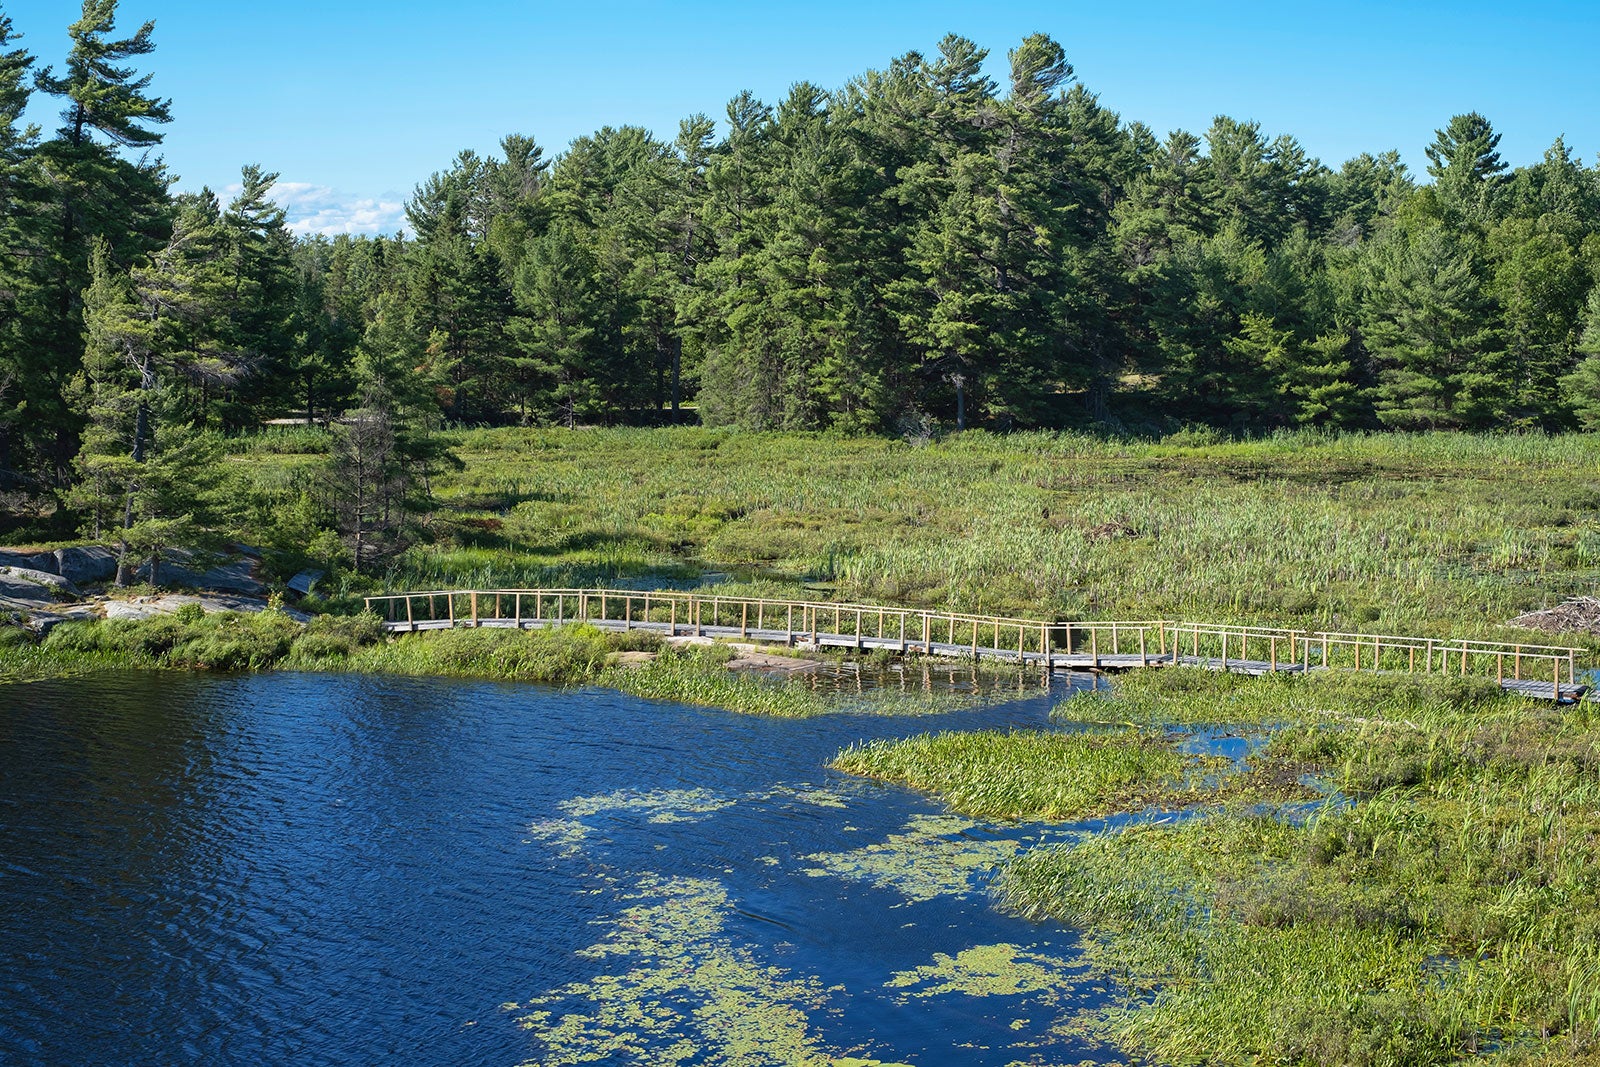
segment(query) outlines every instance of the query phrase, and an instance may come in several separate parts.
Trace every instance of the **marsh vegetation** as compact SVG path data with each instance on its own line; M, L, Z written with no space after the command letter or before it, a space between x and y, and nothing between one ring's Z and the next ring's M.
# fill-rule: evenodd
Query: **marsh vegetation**
M1066 1025L1159 1063L1434 1064L1485 1058L1504 1063L1588 1061L1600 1047L1600 723L1588 706L1535 704L1460 680L1319 676L1248 679L1190 669L1129 674L1113 698L1079 694L1056 707L1058 724L1075 729L1120 718L1127 725L1073 733L952 734L876 742L842 751L834 766L927 790L958 811L1011 819L1064 818L1157 808L1186 814L1082 835L1070 842L1016 852L995 888L998 903L1025 916L1060 919L1087 932L1086 962L1115 986L1118 1004L1078 1015ZM1202 724L1223 725L1256 741L1243 770L1182 787L1201 757L1180 755L1172 739ZM1229 799L1226 782L1254 777L1263 785Z

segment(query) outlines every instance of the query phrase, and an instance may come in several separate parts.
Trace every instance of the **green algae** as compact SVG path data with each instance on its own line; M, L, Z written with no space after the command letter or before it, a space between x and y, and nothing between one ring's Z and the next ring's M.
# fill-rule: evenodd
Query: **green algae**
M802 858L816 865L803 869L803 873L815 877L831 876L866 882L876 887L896 890L910 903L924 902L944 896L965 896L975 891L974 881L1014 857L1020 846L1017 841L981 838L970 834L979 824L959 816L943 815L915 815L900 833L889 835L883 842L844 852L811 854Z
M624 899L631 902L613 921L605 938L577 954L615 968L587 981L575 982L527 1000L517 1021L543 1045L543 1054L527 1063L556 1067L623 1057L658 1065L710 1062L737 1067L828 1067L840 1063L876 1062L834 1058L810 1024L810 1014L822 1010L839 990L759 962L746 947L734 944L724 933L730 906L726 888L714 880L646 874Z
M645 792L623 789L611 793L571 799L560 804L561 810L576 820L612 812L637 812L645 815L647 821L658 823L697 821L736 804L737 800L703 788L690 789L656 790Z
M589 827L575 819L552 819L536 820L527 827L527 832L531 838L543 841L554 849L559 856L572 857L580 853L589 833Z
M1002 943L971 947L952 956L936 952L933 963L893 974L885 988L909 990L898 998L903 1002L910 997L933 997L954 994L981 997L1032 995L1041 1005L1052 1006L1062 1000L1062 991L1081 969L1067 966L1058 958L1024 950L1013 944ZM1018 1028L1026 1022L1019 1019L1013 1028Z
M849 805L846 799L840 794L834 791L820 788L775 789L772 796L787 796L810 805L823 808L846 809Z

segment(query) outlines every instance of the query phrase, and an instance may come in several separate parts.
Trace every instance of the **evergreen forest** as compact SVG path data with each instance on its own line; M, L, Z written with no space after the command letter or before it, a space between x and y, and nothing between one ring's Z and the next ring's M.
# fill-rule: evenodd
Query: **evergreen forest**
M1243 436L1282 428L1552 431L1600 426L1600 174L1558 138L1539 160L1512 165L1484 115L1441 116L1418 176L1388 148L1328 166L1292 138L1222 115L1206 131L1159 133L1112 110L1078 80L1061 44L1034 34L1009 50L1002 80L986 75L987 50L954 34L831 89L800 81L776 104L739 92L717 116L690 115L670 141L636 125L607 126L553 153L526 134L507 134L493 156L466 151L414 187L407 234L299 237L289 231L267 165L245 164L237 194L178 193L160 154L163 129L181 109L160 96L154 24L120 25L117 0L85 0L62 68L43 67L0 8L0 486L10 510L47 501L92 537L118 527L144 550L180 542L195 509L185 497L223 439L280 419L336 423L352 489L387 498L386 466L430 463L427 430L443 426L701 423L710 426L923 437L960 429L1078 428L1144 436L1200 425ZM48 131L24 122L42 98L60 106L60 127Z

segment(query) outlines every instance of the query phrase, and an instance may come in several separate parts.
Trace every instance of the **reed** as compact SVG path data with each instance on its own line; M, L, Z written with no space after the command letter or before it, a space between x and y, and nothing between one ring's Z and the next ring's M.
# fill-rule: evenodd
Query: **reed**
M1127 700L1101 704L1139 719L1279 723L1264 754L1320 777L1328 798L1313 810L1230 807L1178 825L1137 826L1019 855L1004 871L995 890L1003 905L1027 916L1060 918L1086 930L1088 960L1114 982L1120 1004L1084 1025L1156 1063L1427 1064L1457 1062L1491 1052L1498 1062L1591 1062L1600 1052L1600 1000L1593 993L1600 966L1600 733L1584 708L1562 709L1439 681L1237 679L1164 671L1161 678L1124 682Z
M414 549L370 587L542 585L681 578L704 569L750 569L787 584L787 596L818 586L831 597L1030 616L1177 618L1491 638L1527 636L1502 625L1512 616L1590 589L1600 577L1600 496L1590 478L1600 447L1591 437L1477 437L1463 434L1285 435L1249 442L1115 440L1068 434L964 434L919 446L902 441L803 434L745 434L682 427L661 429L508 429L463 431L447 435L466 467L440 476L434 542ZM269 528L277 506L292 512L300 479L320 458L256 450L238 457L239 494Z
M829 764L836 770L899 784L935 795L955 811L968 816L1004 819L1073 819L1155 806L1179 807L1215 799L1224 768L1216 760L1180 753L1172 737L1134 729L1107 732L946 732L862 743L843 750Z

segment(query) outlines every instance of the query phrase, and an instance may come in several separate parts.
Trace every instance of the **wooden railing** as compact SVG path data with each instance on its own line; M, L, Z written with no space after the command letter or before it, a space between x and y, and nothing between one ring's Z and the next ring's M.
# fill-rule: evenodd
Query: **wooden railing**
M1192 663L1259 671L1330 669L1434 673L1495 678L1502 683L1529 682L1575 686L1581 650L1573 647L1172 621L1054 621L860 604L728 596L690 592L599 589L429 590L369 597L365 604L392 629L411 630L458 626L540 627L582 621L613 629L649 629L675 636L734 636L766 641L999 659L1047 666L1130 666Z

